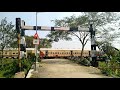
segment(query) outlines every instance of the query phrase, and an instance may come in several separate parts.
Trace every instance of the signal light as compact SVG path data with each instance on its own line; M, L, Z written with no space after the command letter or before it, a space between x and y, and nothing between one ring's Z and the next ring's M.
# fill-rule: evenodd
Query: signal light
M21 23L21 19L20 18L16 18L16 27L17 33L20 33Z

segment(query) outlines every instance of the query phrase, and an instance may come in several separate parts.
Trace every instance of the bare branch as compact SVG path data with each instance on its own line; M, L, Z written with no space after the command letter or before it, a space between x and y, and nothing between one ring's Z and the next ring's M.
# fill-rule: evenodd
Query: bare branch
M83 37L84 37L86 32L83 32Z
M73 32L71 33L75 35L73 36L77 36L80 40L80 37L76 34Z
M88 33L84 36L83 40L83 44L85 40L89 33Z
M80 37L76 34L72 32L75 36L77 36L81 43L83 44L83 43Z
M81 32L79 31L80 39L81 37Z
M82 34L81 35L82 37L81 38L85 37L84 36L83 34L85 33L81 32Z
M85 46L87 42L89 39L89 38L85 41L84 46Z

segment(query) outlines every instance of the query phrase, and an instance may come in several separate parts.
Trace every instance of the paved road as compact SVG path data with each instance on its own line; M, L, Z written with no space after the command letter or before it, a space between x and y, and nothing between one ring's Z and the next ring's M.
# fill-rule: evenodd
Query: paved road
M37 71L39 71L35 73L34 71L32 77L33 78L110 78L102 74L101 73L99 69L92 67L90 67L79 65L70 61L66 59L43 59L41 63L39 65L41 66L39 66Z

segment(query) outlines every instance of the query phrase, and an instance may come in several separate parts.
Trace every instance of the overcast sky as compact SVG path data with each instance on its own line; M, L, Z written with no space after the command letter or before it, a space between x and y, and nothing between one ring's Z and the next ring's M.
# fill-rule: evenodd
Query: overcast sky
M80 12L40 12L39 14L38 12L37 19L37 25L40 26L54 26L54 24L55 23L51 22L51 20L58 19L62 19L64 17L73 15L73 14L77 16L81 14ZM36 12L0 12L0 20L4 18L5 17L7 17L8 22L12 21L13 24L15 24L15 18L20 18L25 21L26 26L27 25L34 26L36 25ZM52 44L52 48L72 48L70 49L74 48L79 49L77 48L81 49L81 45L77 38L75 37L74 36L72 41L66 41L60 40L59 42L55 42ZM48 31L38 31L38 34L40 38L45 38L45 36L50 32ZM35 31L31 30L30 31L26 31L25 34L31 36L33 36L35 33ZM89 40L88 43L86 45L85 49L91 49L91 44ZM115 45L118 48L120 49L119 46L120 48L120 45L117 41Z

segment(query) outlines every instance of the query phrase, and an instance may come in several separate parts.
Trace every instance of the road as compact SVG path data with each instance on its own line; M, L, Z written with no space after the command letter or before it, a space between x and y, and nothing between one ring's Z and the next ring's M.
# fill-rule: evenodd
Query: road
M43 59L42 61L37 68L37 72L33 72L32 74L33 74L31 78L109 78L109 77L102 74L99 69L91 66L89 67L80 65L72 62L72 61L65 59Z

